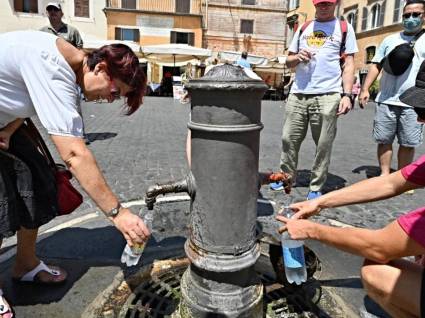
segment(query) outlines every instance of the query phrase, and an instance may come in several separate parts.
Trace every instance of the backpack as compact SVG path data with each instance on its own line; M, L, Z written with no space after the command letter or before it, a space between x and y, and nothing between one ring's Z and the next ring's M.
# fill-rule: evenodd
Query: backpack
M342 20L338 19L340 23L340 25L342 36L340 50L340 62L341 68L343 68L345 61L346 54L345 52L346 44L347 30L348 28L346 20ZM299 51L300 39L302 34L305 30L311 23L314 20L309 20L304 23L301 27L297 43L297 45Z

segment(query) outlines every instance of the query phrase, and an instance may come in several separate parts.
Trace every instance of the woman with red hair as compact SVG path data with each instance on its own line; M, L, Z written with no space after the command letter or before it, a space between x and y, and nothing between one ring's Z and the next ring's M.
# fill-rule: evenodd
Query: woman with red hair
M25 118L37 115L42 125L50 136L62 159L87 193L123 235L130 246L146 241L150 233L140 218L121 206L119 200L107 184L92 153L86 146L83 139L83 124L78 109L80 87L88 101L105 99L111 102L120 97L125 98L126 114L131 115L141 106L146 85L146 80L137 57L130 48L122 44L106 45L88 54L75 48L64 40L48 33L33 31L19 31L0 35L0 119L0 239L14 235L17 231L17 252L12 274L15 282L32 282L40 284L56 284L64 282L67 276L63 269L46 265L38 259L35 253L35 245L38 227L45 224L58 215L54 179L46 162L37 149L23 132L22 124ZM3 297L3 293L0 288L0 318L9 318L13 316L12 310Z

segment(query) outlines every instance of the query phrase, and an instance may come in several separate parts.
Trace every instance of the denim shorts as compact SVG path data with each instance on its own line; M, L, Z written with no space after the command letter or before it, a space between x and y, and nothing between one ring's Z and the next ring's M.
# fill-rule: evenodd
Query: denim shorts
M416 147L420 145L423 139L423 124L418 123L416 114L413 108L410 107L396 106L378 103L376 107L373 130L373 136L376 142L380 144L392 144L396 135L399 145L407 147Z

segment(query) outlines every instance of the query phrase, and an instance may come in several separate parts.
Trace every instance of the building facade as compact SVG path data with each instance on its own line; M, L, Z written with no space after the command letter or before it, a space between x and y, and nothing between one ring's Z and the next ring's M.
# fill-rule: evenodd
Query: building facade
M286 9L286 0L204 0L202 5L204 17L204 27L205 31L204 42L204 47L216 51L234 51L238 52L247 51L249 54L267 57L275 57L284 53L285 41Z
M103 9L105 4L104 1L92 0L64 0L58 1L61 5L64 14L63 21L76 27L81 34L84 42L87 38L106 39L106 18ZM49 23L46 13L45 8L49 0L5 0L0 2L0 33L18 30L26 30L30 29L37 30Z
M345 18L353 27L356 33L358 47L359 51L355 56L355 61L356 71L362 80L367 72L368 67L377 49L385 37L391 34L402 31L402 12L404 4L404 0L342 0L339 10L339 16Z
M156 1L150 0L108 0L104 10L107 21L107 35L108 39L125 40L135 41L141 45L150 45L176 43L188 44L197 47L202 47L202 23L201 0L160 0Z
M315 9L312 0L288 0L288 8L286 30L286 43L285 48L286 50L289 46L297 29L303 25L307 21L313 20L315 16Z

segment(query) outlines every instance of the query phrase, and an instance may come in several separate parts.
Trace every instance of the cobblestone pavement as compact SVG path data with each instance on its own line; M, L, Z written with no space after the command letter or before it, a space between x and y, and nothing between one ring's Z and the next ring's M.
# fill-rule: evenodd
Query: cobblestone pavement
M147 97L141 109L130 117L123 116L117 104L89 104L83 109L87 133L91 143L89 147L94 153L102 170L111 186L123 201L127 201L142 198L147 187L155 182L174 180L184 177L188 171L185 152L186 127L189 113L189 105L183 105L171 98ZM371 136L374 108L374 104L370 104L366 110L356 109L347 115L340 118L332 158L326 190L330 190L349 185L379 173L376 155L376 146ZM419 206L425 204L424 190L417 190L412 196L406 194L384 201L326 210L322 212L321 216L352 225L376 228L383 226L401 214ZM283 102L263 101L262 120L265 127L261 134L260 161L260 170L278 170L281 145L280 139L284 112ZM297 200L303 200L308 191L308 179L315 148L309 132L300 152L298 186L293 190ZM262 192L265 197L279 199L280 194L272 193L264 186ZM90 200L85 200L85 204L81 207L80 212L94 206ZM425 148L422 144L417 150L416 157L425 153ZM393 167L397 167L394 159Z

